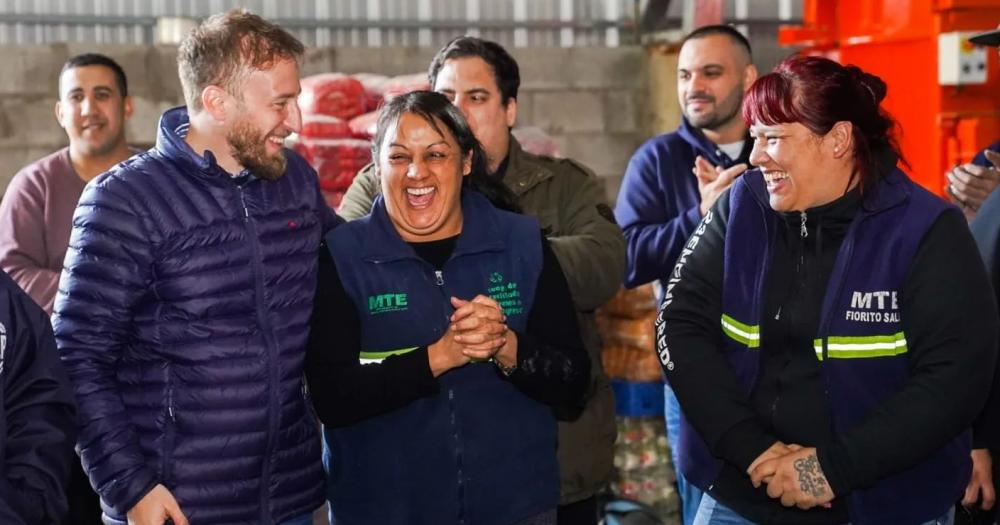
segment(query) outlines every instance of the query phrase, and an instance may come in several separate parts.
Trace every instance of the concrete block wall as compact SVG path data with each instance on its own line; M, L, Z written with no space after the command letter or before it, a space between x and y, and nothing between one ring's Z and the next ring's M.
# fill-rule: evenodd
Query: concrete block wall
M55 119L54 108L57 98L59 69L68 57L85 52L100 52L112 57L122 65L128 75L129 91L134 103L133 116L127 129L129 143L144 147L155 142L156 126L159 116L165 109L180 104L183 99L176 70L176 48L171 46L156 46L55 44L48 46L18 47L0 47L0 102L0 191L6 188L10 178L24 165L67 144L67 138Z
M522 88L519 98L520 124L539 126L554 137L563 155L578 160L594 170L604 183L609 203L614 203L626 165L632 154L647 136L649 113L646 109L648 68L645 51L640 48L625 47L621 48L572 48L518 49L513 53L521 68Z
M521 68L522 86L519 95L519 125L539 126L554 137L562 153L589 166L603 179L609 202L614 201L624 169L633 151L648 137L653 116L647 109L648 74L647 55L643 48L516 49L513 53ZM66 145L66 136L54 118L59 68L69 56L88 51L101 52L118 60L126 71L135 109L126 134L131 144L146 148L154 142L159 115L167 108L184 103L176 68L176 48L171 46L83 45L58 45L0 48L0 124L0 193L5 189L10 178L26 163ZM349 73L366 72L393 75L424 72L436 50L423 48L328 48L308 50L303 65L303 75L332 71Z

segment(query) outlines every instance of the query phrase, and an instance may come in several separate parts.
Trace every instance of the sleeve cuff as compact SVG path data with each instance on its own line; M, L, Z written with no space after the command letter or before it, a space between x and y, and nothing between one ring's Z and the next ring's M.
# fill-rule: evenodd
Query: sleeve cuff
M700 210L700 204L691 208L685 212L685 216L686 216L693 230L700 222L702 220L702 216Z
M113 510L123 515L133 508L134 506L160 482L150 471L144 469L144 473L138 475L146 479L136 480L128 483L129 487L122 487L121 491L118 495L122 497L116 501L112 498L108 496L108 491L101 491L101 495L106 501L110 503ZM134 491L128 489L135 487L138 489Z
M411 387L424 394L438 392L438 383L431 370L428 355L428 350L426 346L422 346L411 352L395 356L385 361L385 363L393 362L392 364L399 372L395 377L406 377L411 383Z
M829 446L817 448L817 457L824 475L836 498L841 498L851 491L850 483L848 477L841 467L846 463L846 453L841 446L834 444Z

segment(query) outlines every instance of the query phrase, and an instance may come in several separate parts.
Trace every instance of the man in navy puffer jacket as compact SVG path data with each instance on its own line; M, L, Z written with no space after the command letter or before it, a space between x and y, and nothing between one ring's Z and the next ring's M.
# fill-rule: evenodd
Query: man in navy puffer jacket
M84 467L102 500L106 523L163 524L311 524L311 513L323 503L324 492L317 427L307 403L303 379L303 361L316 278L316 262L321 236L339 221L321 199L315 174L302 158L281 146L285 137L302 126L296 98L300 90L298 64L304 46L284 30L246 11L236 10L208 18L182 41L177 59L187 106L169 110L161 116L156 147L120 164L87 185L77 209L53 320L60 353L75 389L82 427L79 444Z

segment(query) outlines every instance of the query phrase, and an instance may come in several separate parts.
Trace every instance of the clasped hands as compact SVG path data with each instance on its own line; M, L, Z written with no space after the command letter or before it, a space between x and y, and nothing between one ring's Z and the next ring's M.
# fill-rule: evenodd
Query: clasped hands
M815 448L783 443L778 441L762 453L747 469L754 487L760 487L762 483L767 485L767 493L769 497L780 500L781 504L787 507L795 506L804 510L819 506L825 508L829 508L834 495L818 461Z
M428 356L432 371L436 377L450 369L462 366L472 361L498 360L505 366L512 366L516 364L516 334L508 329L502 307L493 299L484 295L478 295L471 300L465 300L454 297L450 299L451 303L455 310L450 317L448 330L439 340L428 347Z

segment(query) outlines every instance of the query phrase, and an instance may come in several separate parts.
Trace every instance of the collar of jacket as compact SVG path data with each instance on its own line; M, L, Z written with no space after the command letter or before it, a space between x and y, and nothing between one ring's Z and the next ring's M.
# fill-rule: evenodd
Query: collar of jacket
M462 188L461 207L463 215L462 229L451 258L467 254L486 252L499 252L505 250L504 236L499 225L497 215L498 211L480 194L467 188ZM402 239L388 215L383 195L379 194L374 200L370 219L372 223L362 249L363 260L378 263L410 258L419 259L414 249Z
M231 174L219 166L213 153L206 149L203 155L198 155L185 140L190 125L188 113L185 106L179 106L170 109L163 113L159 121L155 149L164 156L181 165L183 171L198 175L213 182L232 181L241 184L250 180L258 179L250 171L245 169L235 176Z
M910 189L905 183L907 176L894 165L898 158L895 154L887 155L882 154L878 159L879 167L885 175L871 188L862 197L862 208L865 214L871 215L894 207L901 204L907 200L910 194ZM759 169L754 169L741 176L746 182L755 198L768 209L770 209L769 198L763 176ZM812 208L806 213L811 213L817 208Z
M524 151L515 137L510 134L507 170L503 181L516 195L521 196L535 186L555 175L553 171L540 163L531 161L530 154Z
M745 134L744 143L738 158L731 159L714 143L705 136L701 129L690 124L684 116L676 133L683 139L699 154L714 165L718 166L729 167L739 163L745 163L749 166L749 158L753 144L748 130Z

